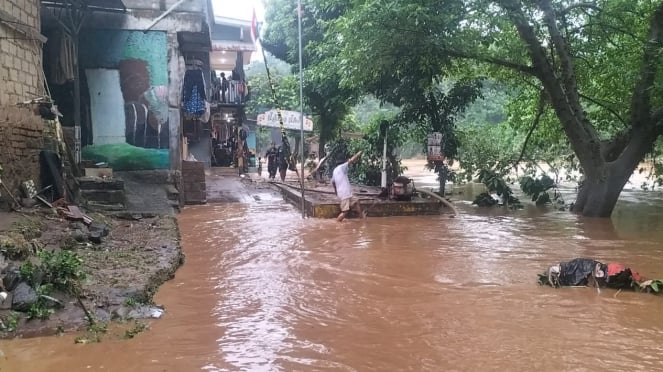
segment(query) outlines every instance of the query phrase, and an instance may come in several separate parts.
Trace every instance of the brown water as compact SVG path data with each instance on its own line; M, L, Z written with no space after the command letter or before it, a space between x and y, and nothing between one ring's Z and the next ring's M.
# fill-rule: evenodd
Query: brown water
M100 344L74 345L72 336L0 342L0 371L425 371L538 370L542 371L663 370L663 297L583 288L555 289L536 286L536 275L551 264L580 256L627 263L648 277L663 277L663 219L657 208L661 198L645 203L642 194L626 194L612 221L580 219L568 213L530 209L518 212L481 212L461 203L462 217L377 218L340 224L326 220L301 220L295 209L269 199L251 204L236 203L188 208L179 216L187 262L159 292L155 301L165 305L168 313L135 339L124 341L109 337Z

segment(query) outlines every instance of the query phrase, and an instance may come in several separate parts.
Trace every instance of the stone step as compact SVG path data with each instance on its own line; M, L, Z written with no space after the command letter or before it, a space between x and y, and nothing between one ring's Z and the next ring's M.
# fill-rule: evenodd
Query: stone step
M124 190L124 181L120 179L115 178L111 179L104 179L96 177L79 177L78 180L80 186L80 190Z
M83 199L90 201L106 204L125 204L126 198L124 190L81 190L80 194Z
M125 211L126 209L125 205L123 204L106 204L92 201L88 201L86 204L87 209L93 211L114 212Z
M179 198L180 193L175 186L171 185L166 185L165 188L167 194L167 198L172 201L176 201L180 199Z

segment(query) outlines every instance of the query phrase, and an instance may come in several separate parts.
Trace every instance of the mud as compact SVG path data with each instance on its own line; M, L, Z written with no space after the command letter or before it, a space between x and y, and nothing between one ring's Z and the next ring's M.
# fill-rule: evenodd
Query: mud
M104 323L114 320L122 321L131 316L151 315L149 312L131 311L152 302L154 294L159 286L171 278L184 259L179 242L179 233L175 218L155 216L130 220L94 213L89 214L95 222L107 225L111 230L99 245L89 241L78 242L72 237L81 227L81 223L66 220L45 209L34 209L5 215L11 222L4 222L0 234L22 234L33 249L27 259L9 262L18 267L28 260L36 261L35 254L37 249L52 250L67 249L77 254L82 260L81 267L87 278L81 283L81 300L97 322ZM28 319L26 314L9 310L0 310L0 319L18 319L18 324L0 333L1 338L46 336L85 328L89 322L77 299L69 294L55 292L54 296L64 305L46 320Z

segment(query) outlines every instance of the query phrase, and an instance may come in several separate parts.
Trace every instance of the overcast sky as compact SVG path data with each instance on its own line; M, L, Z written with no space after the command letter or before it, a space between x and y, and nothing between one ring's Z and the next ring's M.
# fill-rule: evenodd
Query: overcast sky
M262 0L212 0L215 15L218 16L251 21L253 8L255 7L257 19L261 22L264 18L264 9Z

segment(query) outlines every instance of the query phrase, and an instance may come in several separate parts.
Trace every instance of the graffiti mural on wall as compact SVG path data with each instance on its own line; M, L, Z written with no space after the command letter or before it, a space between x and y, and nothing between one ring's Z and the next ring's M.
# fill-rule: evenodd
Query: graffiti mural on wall
M166 33L119 30L92 30L81 35L81 65L85 69L90 96L93 138L93 144L84 148L83 154L86 159L107 162L117 170L129 170L169 168L169 132L167 94L168 90L167 47Z

